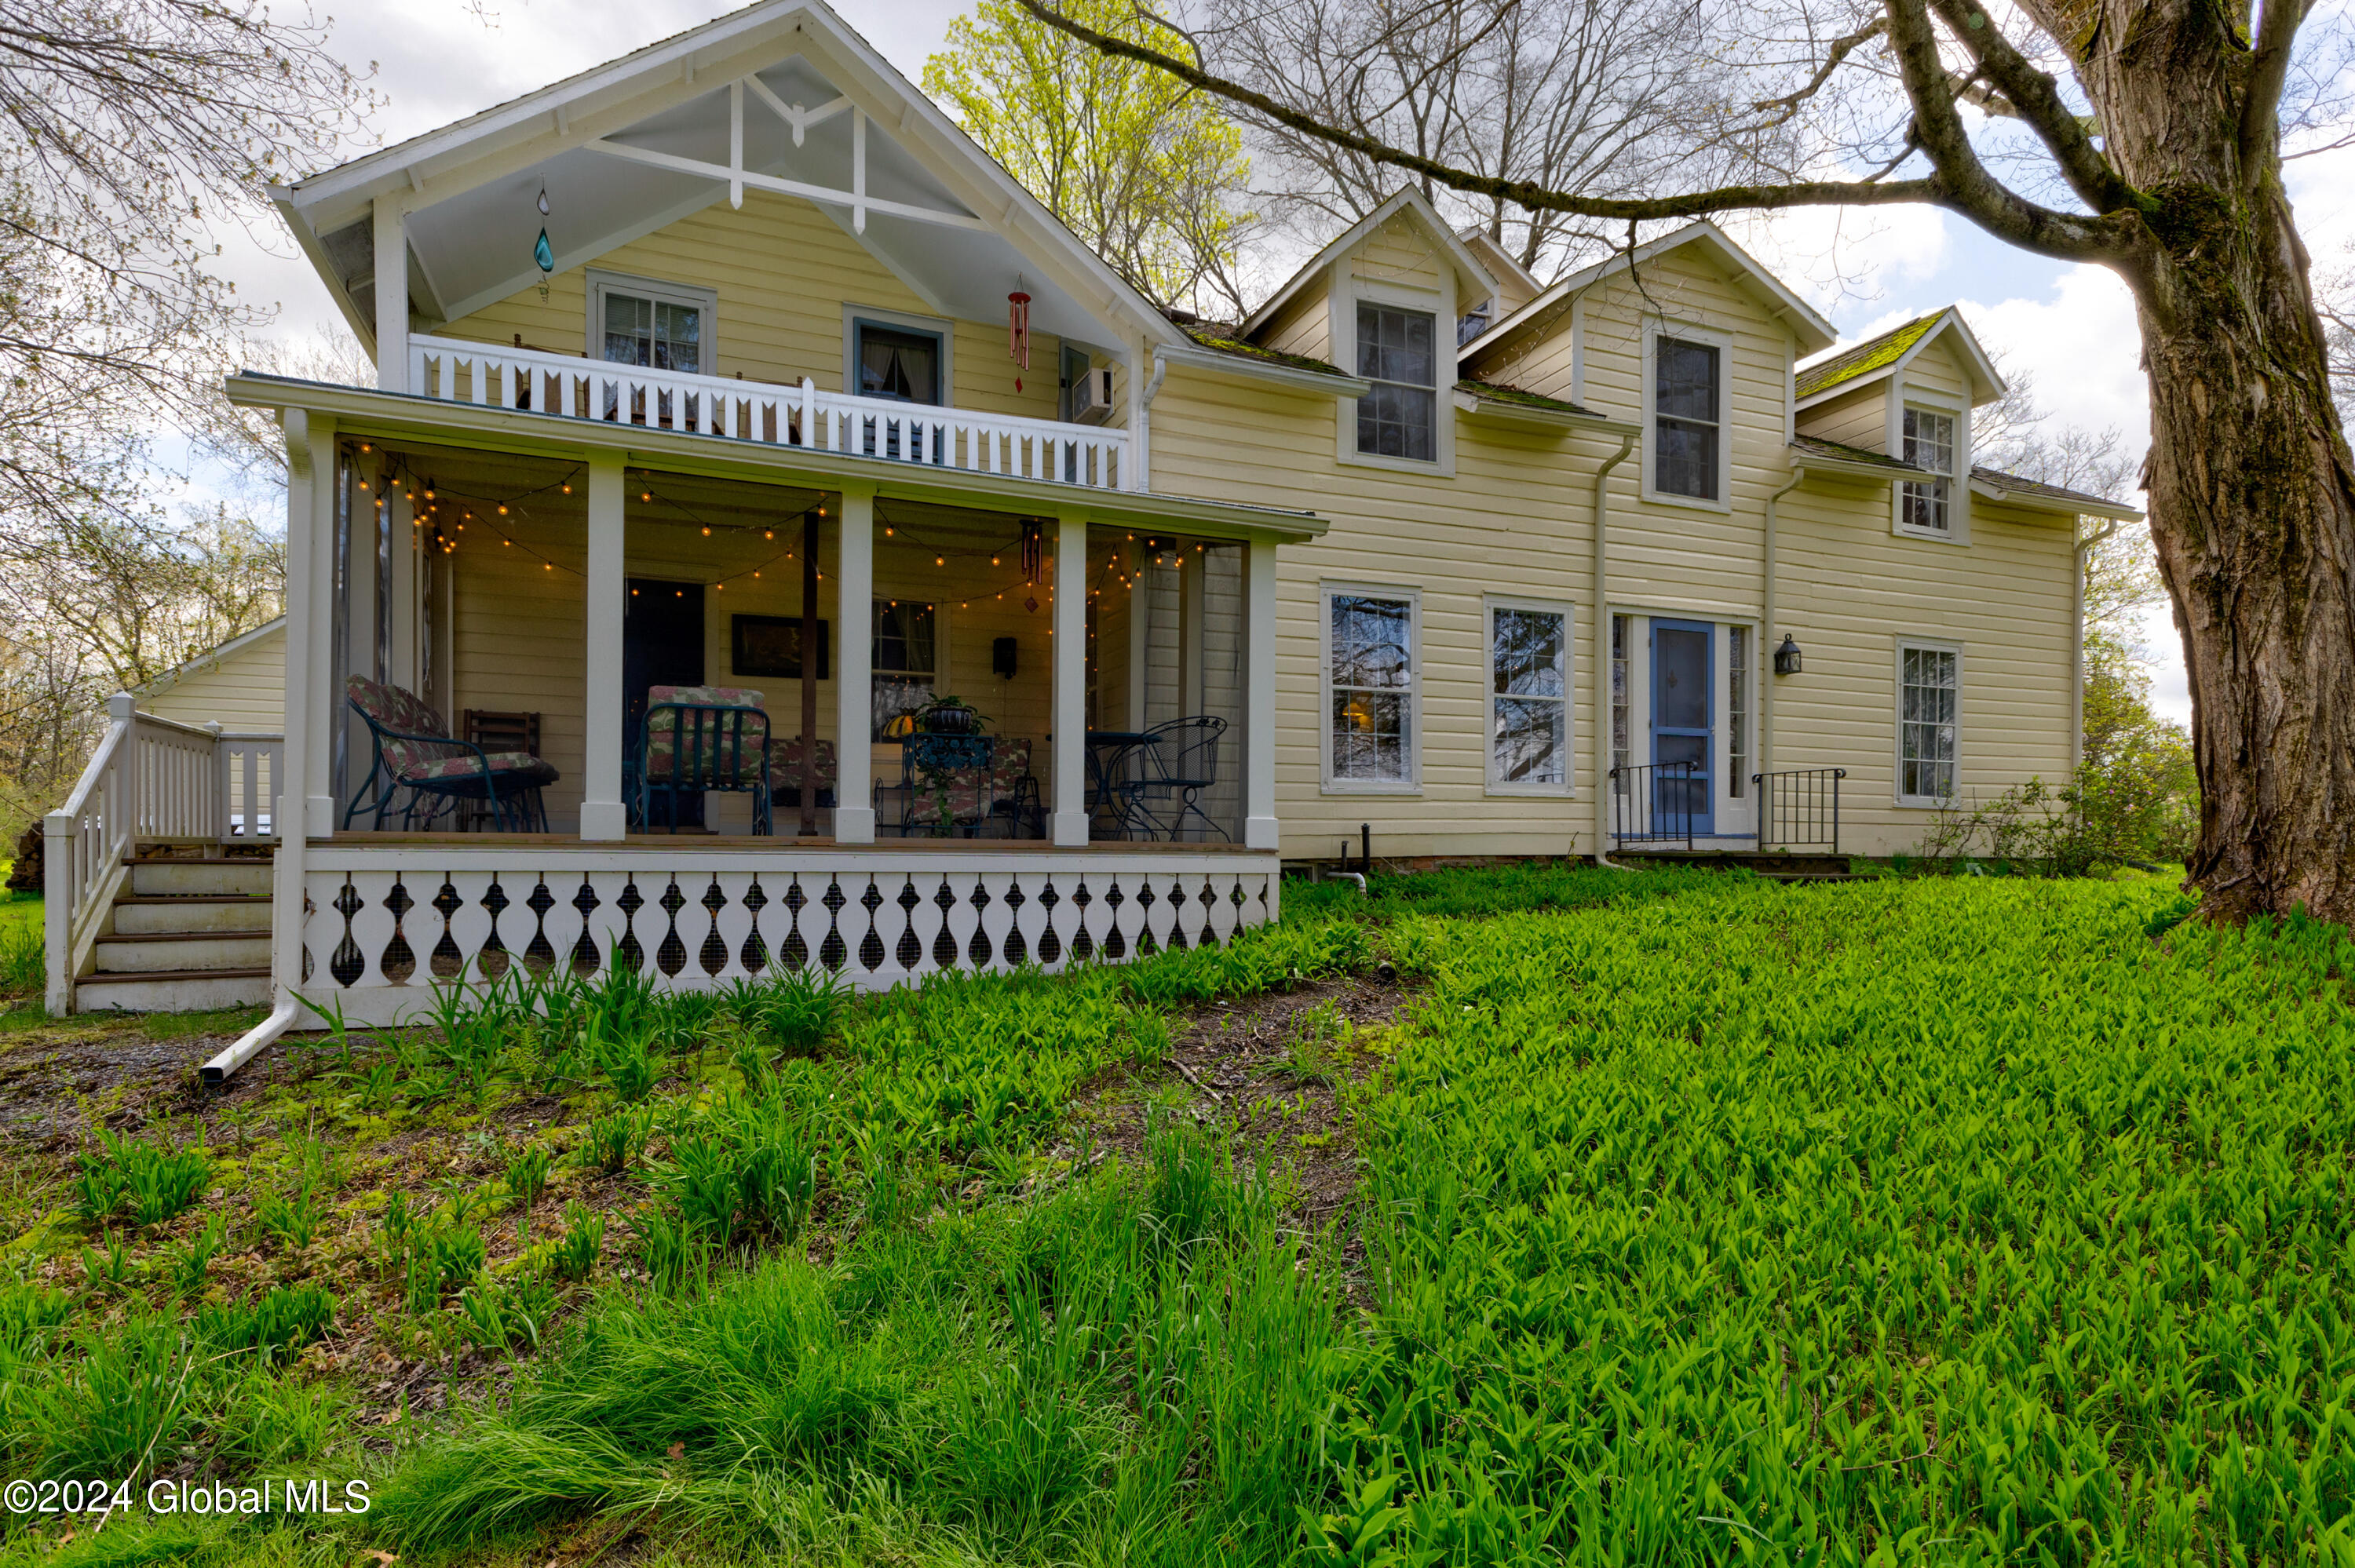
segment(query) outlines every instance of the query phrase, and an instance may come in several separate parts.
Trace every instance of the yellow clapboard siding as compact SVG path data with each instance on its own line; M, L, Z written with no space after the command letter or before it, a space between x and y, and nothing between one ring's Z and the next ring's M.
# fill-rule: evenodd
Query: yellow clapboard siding
M233 652L187 669L159 690L140 699L138 708L160 717L194 725L218 721L228 731L276 733L283 727L285 639L282 627Z

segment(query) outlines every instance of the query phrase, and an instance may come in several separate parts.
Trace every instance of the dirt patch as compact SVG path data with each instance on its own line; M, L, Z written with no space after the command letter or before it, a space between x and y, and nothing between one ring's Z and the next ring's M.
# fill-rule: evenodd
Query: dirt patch
M1382 1057L1373 1033L1389 1024L1412 997L1386 965L1374 973L1316 981L1242 1000L1209 1003L1189 1014L1177 1033L1164 1071L1102 1082L1079 1113L1081 1126L1099 1148L1136 1164L1144 1161L1146 1110L1175 1096L1198 1122L1225 1129L1240 1160L1265 1150L1292 1213L1306 1230L1323 1230L1349 1205L1362 1181L1359 1156L1344 1100L1348 1085L1365 1080Z

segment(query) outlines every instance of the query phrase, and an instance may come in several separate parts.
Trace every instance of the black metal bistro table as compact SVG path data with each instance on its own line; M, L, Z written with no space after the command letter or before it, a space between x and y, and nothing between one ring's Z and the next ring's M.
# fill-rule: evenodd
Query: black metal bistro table
M1158 744L1158 737L1146 731L1089 731L1084 735L1089 779L1088 808L1091 821L1101 812L1110 816L1114 837L1131 838L1141 825L1150 837L1156 826L1144 810L1137 781L1128 777L1133 764L1140 758L1140 754Z

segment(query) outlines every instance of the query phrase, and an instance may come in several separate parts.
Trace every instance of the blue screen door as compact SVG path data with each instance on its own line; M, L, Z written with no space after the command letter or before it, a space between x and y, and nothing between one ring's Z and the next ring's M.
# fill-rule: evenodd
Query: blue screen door
M1653 832L1668 832L1683 828L1689 811L1692 834L1713 833L1711 772L1712 740L1711 642L1714 629L1707 623L1657 619L1652 621L1652 715L1654 764L1691 764L1689 774L1655 769Z

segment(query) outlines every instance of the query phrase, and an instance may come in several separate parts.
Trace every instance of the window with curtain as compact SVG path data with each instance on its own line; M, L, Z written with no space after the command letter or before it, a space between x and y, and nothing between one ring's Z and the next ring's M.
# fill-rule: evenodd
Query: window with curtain
M1656 415L1653 489L1659 493L1714 501L1720 499L1720 446L1722 440L1720 376L1721 351L1715 346L1662 336L1656 339L1655 389Z
M1491 711L1491 782L1504 787L1560 788L1568 783L1568 645L1566 612L1536 608L1493 606L1490 618Z
M859 395L926 404L941 404L940 368L942 355L940 337L930 333L881 326L861 322L858 326L858 391Z
M1436 461L1436 356L1434 353L1434 318L1432 314L1361 302L1358 305L1358 367L1359 376L1375 384L1359 401L1358 449L1360 453L1427 461Z
M1946 801L1956 794L1959 655L1952 650L1905 645L1900 652L1899 796L1911 800Z
M875 600L873 623L872 714L873 740L890 739L894 721L922 707L936 695L936 614L934 605L909 600Z
M1411 599L1336 592L1329 596L1330 655L1328 740L1331 779L1339 781L1401 783L1412 781L1413 740L1412 710L1413 607Z
M633 294L609 288L604 292L602 357L608 362L699 375L705 370L703 349L703 311L695 305Z

